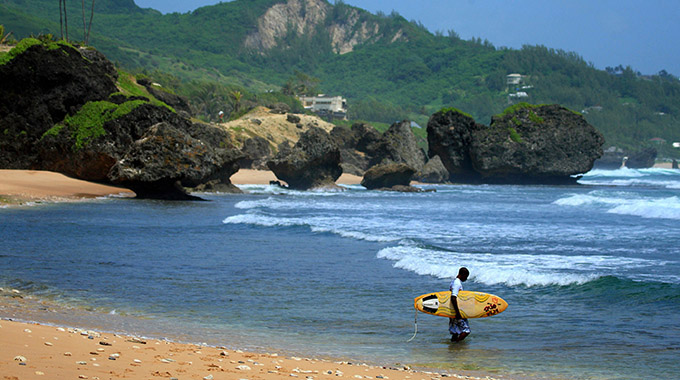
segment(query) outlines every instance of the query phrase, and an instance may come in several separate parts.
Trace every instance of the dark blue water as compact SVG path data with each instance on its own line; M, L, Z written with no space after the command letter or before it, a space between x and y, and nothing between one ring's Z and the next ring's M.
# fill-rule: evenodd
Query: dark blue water
M27 319L50 320L120 331L250 349L272 349L306 355L325 355L382 363L472 369L541 378L615 379L666 378L680 369L680 255L680 172L656 169L588 173L578 186L435 186L437 193L409 194L370 192L356 186L339 193L291 192L264 186L245 186L251 195L208 195L212 202L158 202L123 199L0 210L0 287L19 289L48 306L46 310L11 310ZM497 317L471 320L472 334L463 344L449 343L445 319L423 314L418 315L418 336L407 344L413 333L413 298L423 293L444 290L461 265L471 268L471 277L464 288L501 295L511 306Z

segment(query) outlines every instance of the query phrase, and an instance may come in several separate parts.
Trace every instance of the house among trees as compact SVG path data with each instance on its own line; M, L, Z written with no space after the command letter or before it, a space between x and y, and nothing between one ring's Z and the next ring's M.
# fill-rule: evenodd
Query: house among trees
M525 82L525 76L517 73L513 73L506 76L506 86L507 84L506 92L508 92L508 104L512 104L516 102L524 101L529 98L529 94L525 91L519 91L532 88L534 86L522 86Z
M330 119L338 119L347 120L347 100L340 96L329 96L324 94L320 94L316 96L300 96L299 98L304 108L313 112L323 118Z
M515 73L511 73L513 74L509 74L505 77L507 78L506 82L508 87L515 86L519 86L523 81L523 77L521 74Z

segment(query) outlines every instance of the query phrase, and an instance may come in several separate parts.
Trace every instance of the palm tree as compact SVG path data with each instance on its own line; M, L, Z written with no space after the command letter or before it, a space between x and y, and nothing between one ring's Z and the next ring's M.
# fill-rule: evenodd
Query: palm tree
M229 93L229 98L232 104L232 106L234 110L234 112L238 113L240 109L241 103L242 97L243 99L243 95L240 91L234 90Z
M68 24L67 19L66 0L60 0L59 2L60 16L61 38L62 39L64 39L64 28L66 32L66 35L65 40L68 41ZM63 18L62 20L62 16L63 14Z
M8 41L9 38L12 33L12 32L5 34L4 33L5 30L4 25L0 25L0 44L3 44Z
M85 9L85 0L82 0L82 8L83 30L83 40L86 45L88 44L91 29L93 18L94 12L95 0L92 0L90 15L89 26L86 22Z

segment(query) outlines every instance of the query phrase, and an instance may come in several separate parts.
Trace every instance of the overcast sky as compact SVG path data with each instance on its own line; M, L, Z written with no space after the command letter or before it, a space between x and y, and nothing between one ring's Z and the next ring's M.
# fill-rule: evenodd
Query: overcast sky
M475 37L486 39L498 47L502 46L518 48L525 44L538 45L575 52L602 70L607 66L628 65L644 74L654 74L663 69L676 76L680 76L680 2L676 0L460 0L344 0L344 2L373 12L381 11L388 14L394 10L407 19L419 21L432 32L454 30L464 39ZM134 0L140 7L156 9L164 13L177 12L184 13L206 5L217 4L220 0Z

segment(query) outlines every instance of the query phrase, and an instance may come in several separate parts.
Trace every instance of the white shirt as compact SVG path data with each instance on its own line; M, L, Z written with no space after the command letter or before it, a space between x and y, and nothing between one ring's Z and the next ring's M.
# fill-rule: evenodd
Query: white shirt
M456 277L451 283L450 285L450 289L453 297L457 297L459 292L459 291L463 290L463 288L462 283L460 279Z

